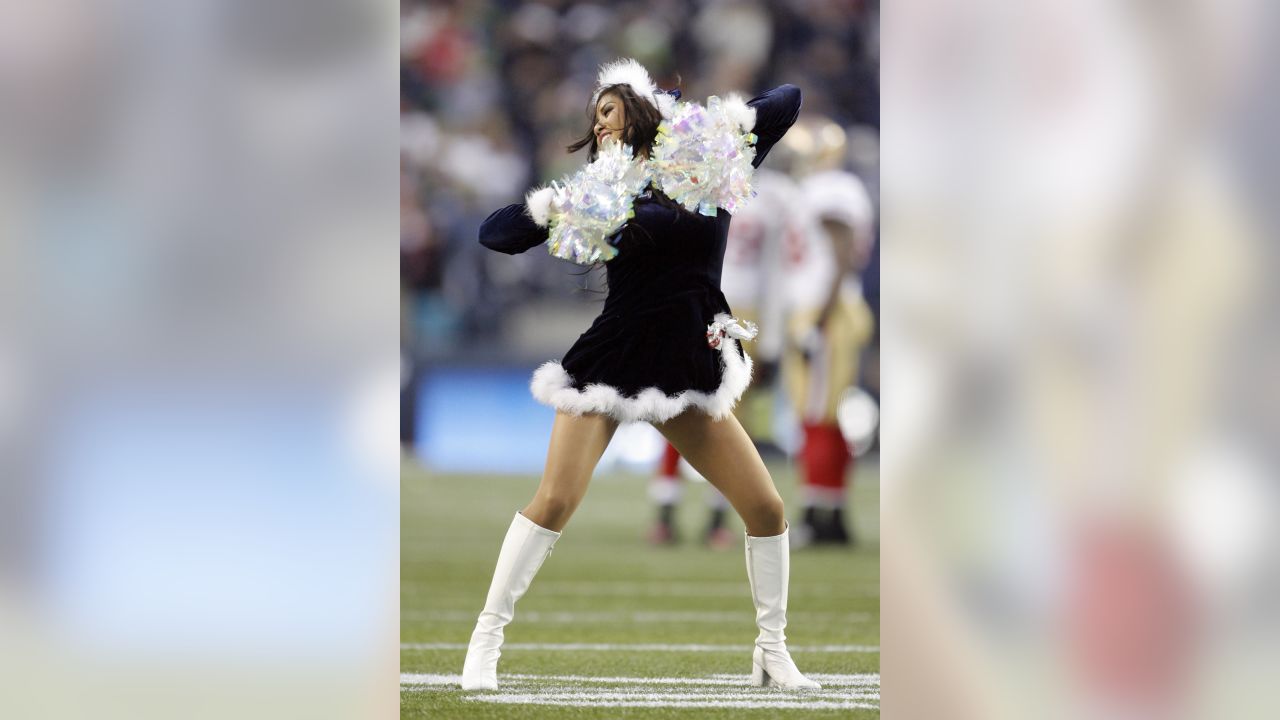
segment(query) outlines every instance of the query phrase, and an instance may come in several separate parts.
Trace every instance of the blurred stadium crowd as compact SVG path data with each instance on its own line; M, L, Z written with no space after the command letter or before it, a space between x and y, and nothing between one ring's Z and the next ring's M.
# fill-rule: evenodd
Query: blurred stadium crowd
M863 0L724 1L650 0L643 2L464 2L405 0L401 4L401 241L404 347L411 366L433 361L496 359L531 362L557 356L588 323L597 306L584 307L582 294L601 290L598 278L536 251L512 259L487 252L475 241L478 224L494 209L520 200L529 186L565 175L585 160L564 150L586 127L587 104L600 63L622 56L635 57L648 67L662 88L679 87L688 100L736 90L749 95L788 81L804 90L803 119L822 119L792 133L812 154L826 154L825 165L857 171L875 196L879 119L878 2ZM537 316L540 333L519 330L522 317ZM770 167L787 161L771 158Z

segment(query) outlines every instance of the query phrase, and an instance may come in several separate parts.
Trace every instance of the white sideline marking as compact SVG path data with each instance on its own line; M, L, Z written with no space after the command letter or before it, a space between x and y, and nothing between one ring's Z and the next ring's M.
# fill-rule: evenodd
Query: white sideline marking
M629 612L605 611L519 611L516 618L518 622L568 624L591 623L667 623L686 622L709 623L752 623L756 617L751 611L736 612L718 611L651 611ZM871 613L863 612L845 613L809 612L800 611L788 613L790 621L834 622L853 623L871 621ZM478 613L470 611L403 611L400 617L410 620L475 623Z
M598 677L567 675L530 675L515 674L501 676L502 687L497 691L463 695L465 701L499 704L589 707L652 707L697 708L715 707L793 709L879 709L879 674L812 674L808 676L824 685L823 690L795 693L750 687L746 675L719 674L698 678L686 677ZM424 692L458 689L462 676L453 674L401 674L402 691ZM665 692L655 686L660 685L680 686Z
M747 685L746 675L717 674L706 677L654 677L555 675L503 674L499 676L504 685L526 685L532 683L557 682L610 684L742 686ZM858 674L832 674L810 673L805 675L827 687L879 687L880 676L874 673ZM402 685L449 686L460 685L462 676L458 674L436 674L404 673L400 675Z
M786 709L878 709L878 704L855 699L823 700L789 699L782 695L754 700L743 700L739 694L720 699L710 697L693 700L671 698L658 694L640 697L616 697L609 695L582 694L577 696L557 696L553 697L529 694L512 694L508 695L484 695L465 698L469 701L499 704L516 704L585 707L659 707L690 708L723 707L757 709L765 708Z
M688 652L750 652L753 645L707 644L608 644L586 643L504 643L503 650L572 651L627 651ZM880 646L864 645L813 645L811 646L787 646L790 652L854 653L880 653ZM467 643L400 643L401 650L459 650L468 648Z

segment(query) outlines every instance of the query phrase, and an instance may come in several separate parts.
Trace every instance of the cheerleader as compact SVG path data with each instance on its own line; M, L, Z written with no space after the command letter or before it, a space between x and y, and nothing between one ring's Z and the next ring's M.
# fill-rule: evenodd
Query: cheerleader
M734 96L708 99L707 104L677 103L680 93L658 91L646 70L632 59L602 66L589 108L592 129L569 150L588 149L588 165L564 182L530 192L525 202L497 210L480 225L480 242L489 249L514 255L546 242L553 255L585 264L606 262L609 291L601 314L560 360L537 368L530 385L535 398L556 410L544 474L531 502L516 514L502 543L492 583L468 647L462 678L463 689L495 689L504 628L585 493L595 467L620 422L649 421L725 497L744 522L747 572L759 630L753 653L752 684L795 690L820 688L799 672L784 643L789 573L789 539L783 503L758 452L731 411L750 381L753 362L738 343L755 337L755 326L733 318L719 284L731 215L750 195L750 175L797 118L801 102L799 88L785 84L746 102Z

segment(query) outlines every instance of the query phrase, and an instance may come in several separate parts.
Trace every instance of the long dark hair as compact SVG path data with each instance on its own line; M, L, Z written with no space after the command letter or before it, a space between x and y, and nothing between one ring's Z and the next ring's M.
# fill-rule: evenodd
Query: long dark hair
M594 131L597 105L600 97L613 92L620 100L625 114L625 123L621 139L623 143L631 147L635 157L648 157L657 135L658 127L662 120L661 113L653 104L636 93L629 84L614 84L603 88L595 96L587 109L588 127L585 135L567 147L569 152L575 152L585 147L588 151L588 162L594 161L599 153L598 139Z
M606 86L597 93L587 108L588 126L585 136L566 147L571 154L585 147L588 151L588 162L594 161L599 153L598 139L594 131L597 106L601 97L611 92L619 97L624 109L625 121L621 141L632 148L634 157L649 157L657 136L658 128L663 119L659 110L650 102L635 92L630 85L625 83ZM671 199L656 186L651 184L647 188L648 196L660 204L686 214L691 213Z

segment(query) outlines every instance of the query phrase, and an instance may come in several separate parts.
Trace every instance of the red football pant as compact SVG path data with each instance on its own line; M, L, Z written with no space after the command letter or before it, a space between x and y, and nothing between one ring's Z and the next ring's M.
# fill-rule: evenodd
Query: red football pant
M680 455L674 446L667 442L666 447L659 466L659 476L666 478L673 478L677 477Z
M805 423L803 427L804 435L804 444L801 454L805 485L839 490L845 488L845 476L853 461L846 442L837 424L817 424Z

